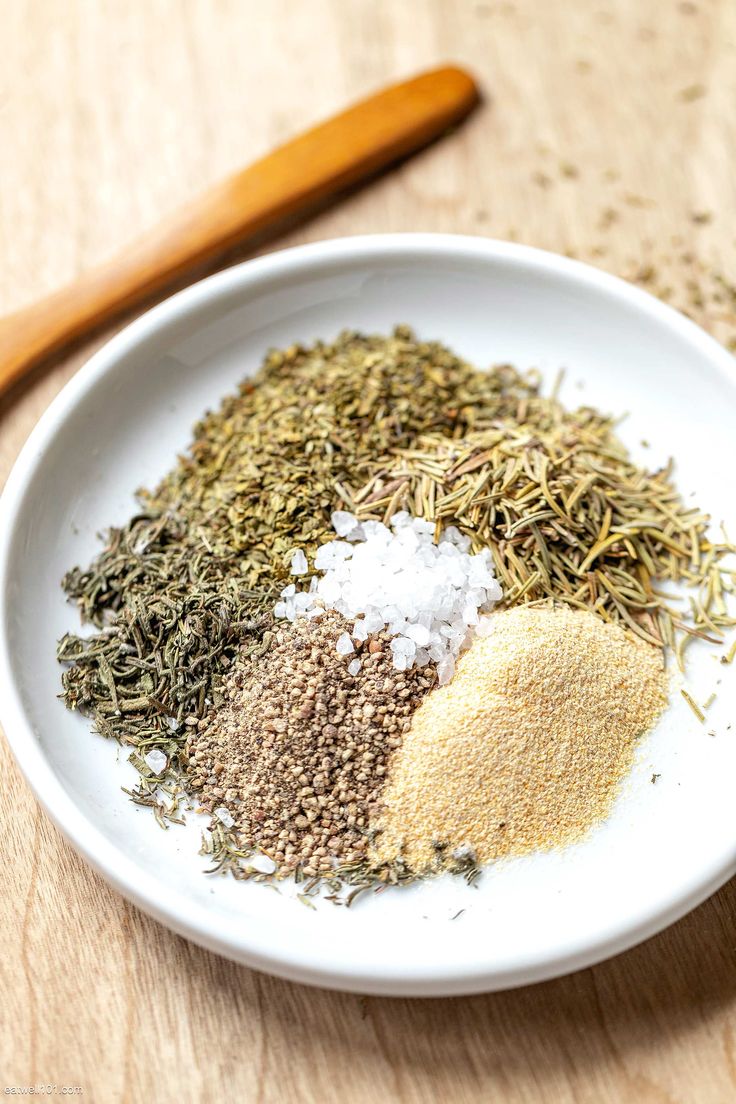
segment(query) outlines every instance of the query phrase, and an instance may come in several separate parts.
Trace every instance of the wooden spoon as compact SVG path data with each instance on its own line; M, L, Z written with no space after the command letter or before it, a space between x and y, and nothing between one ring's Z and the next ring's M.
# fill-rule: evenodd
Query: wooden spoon
M288 217L304 211L416 151L462 120L478 102L479 93L471 77L458 68L446 67L430 71L379 92L290 141L246 169L208 190L113 260L87 273L74 283L33 305L0 319L0 396L47 357L89 332L159 294L236 245L240 245Z

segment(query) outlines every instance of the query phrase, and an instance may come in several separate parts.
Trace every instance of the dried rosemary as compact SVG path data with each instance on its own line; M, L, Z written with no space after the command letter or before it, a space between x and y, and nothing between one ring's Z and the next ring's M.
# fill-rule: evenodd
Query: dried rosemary
M359 518L383 518L403 507L442 526L453 524L471 539L475 549L490 547L507 607L551 598L575 608L590 609L606 621L619 621L648 643L674 653L682 669L685 645L695 636L719 644L724 629L736 624L727 607L726 595L734 591L734 569L725 558L736 549L728 542L713 542L708 535L710 516L684 503L672 480L672 465L652 473L635 465L616 436L612 420L589 407L567 412L556 399L544 397L531 387L519 395L520 377L510 388L520 396L514 413L452 442L435 434L423 434L415 448L395 448L392 462L371 477L353 497ZM695 592L682 604L661 590L665 583L685 584Z

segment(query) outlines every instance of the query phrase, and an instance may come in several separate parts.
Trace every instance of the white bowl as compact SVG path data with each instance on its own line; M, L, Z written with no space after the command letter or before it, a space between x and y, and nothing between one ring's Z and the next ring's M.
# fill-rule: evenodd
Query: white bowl
M387 332L397 321L408 322L424 337L440 339L480 366L500 361L542 368L551 379L561 365L568 369L565 399L632 413L621 432L637 457L656 464L676 452L680 484L719 519L733 515L733 429L736 413L733 359L695 325L640 290L582 264L524 247L481 239L427 235L392 235L338 240L284 251L232 268L182 292L134 322L96 354L60 394L36 427L12 473L0 506L0 673L2 722L19 764L42 805L78 851L125 896L179 933L238 961L300 981L370 993L444 995L516 986L588 965L650 936L702 901L736 871L736 822L733 817L736 733L725 731L735 689L707 649L693 651L691 687L701 702L724 676L706 727L699 725L679 696L646 742L610 821L576 848L496 865L475 889L450 878L362 899L351 911L324 903L312 912L284 893L201 874L196 817L184 828L160 832L149 813L131 805L119 788L135 776L117 747L90 733L87 721L63 709L54 641L79 620L58 586L64 570L93 556L100 530L131 515L135 487L155 483L187 444L194 419L258 366L267 347L331 337L344 327Z

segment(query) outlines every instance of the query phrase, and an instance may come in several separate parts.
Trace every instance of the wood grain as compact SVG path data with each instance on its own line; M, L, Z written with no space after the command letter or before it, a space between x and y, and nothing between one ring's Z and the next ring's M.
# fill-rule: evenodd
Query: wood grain
M380 84L449 60L467 66L486 87L488 102L457 134L284 237L279 245L364 231L434 229L513 237L559 251L572 251L614 271L632 274L647 266L724 341L736 331L728 305L696 305L691 255L703 258L704 272L733 268L736 181L732 163L736 140L736 8L731 0L556 0L269 0L5 0L0 9L0 151L0 312L19 308L102 261L204 187ZM249 1102L426 1101L592 1104L725 1104L736 1096L736 882L661 936L616 959L565 979L506 994L438 1001L368 999L309 990L238 968L179 939L126 903L85 867L38 810L3 743L0 747L4 863L0 915L0 1085L78 1084L92 1101L219 1101L232 1094ZM38 415L99 339L1 407L0 464L3 478Z
M378 90L367 98L298 135L178 209L109 262L92 268L66 287L6 317L0 317L0 396L51 355L69 349L70 343L179 286L183 280L196 278L206 264L218 263L231 249L253 247L254 240L336 197L436 139L461 122L478 102L478 92L471 78L459 68L440 67Z

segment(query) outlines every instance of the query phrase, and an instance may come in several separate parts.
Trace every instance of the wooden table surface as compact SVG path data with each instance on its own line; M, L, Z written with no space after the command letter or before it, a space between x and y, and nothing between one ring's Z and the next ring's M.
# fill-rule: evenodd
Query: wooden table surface
M485 86L486 104L466 126L424 154L276 241L276 245L369 231L440 230L508 237L579 256L667 291L727 343L736 332L731 309L702 300L697 288L732 263L736 220L736 4L728 0L249 0L5 0L0 7L0 310L10 310L69 280L205 185L380 83L450 59L468 65ZM0 898L0 1088L42 1083L79 1086L92 1101L221 1101L229 1094L246 1101L365 1101L644 1102L724 1102L736 1099L736 881L664 934L610 962L557 981L504 994L449 1000L369 999L303 988L237 967L173 935L120 898L84 865L42 814L1 743L3 882ZM1 407L0 474L3 479L39 414L102 338L65 359Z

